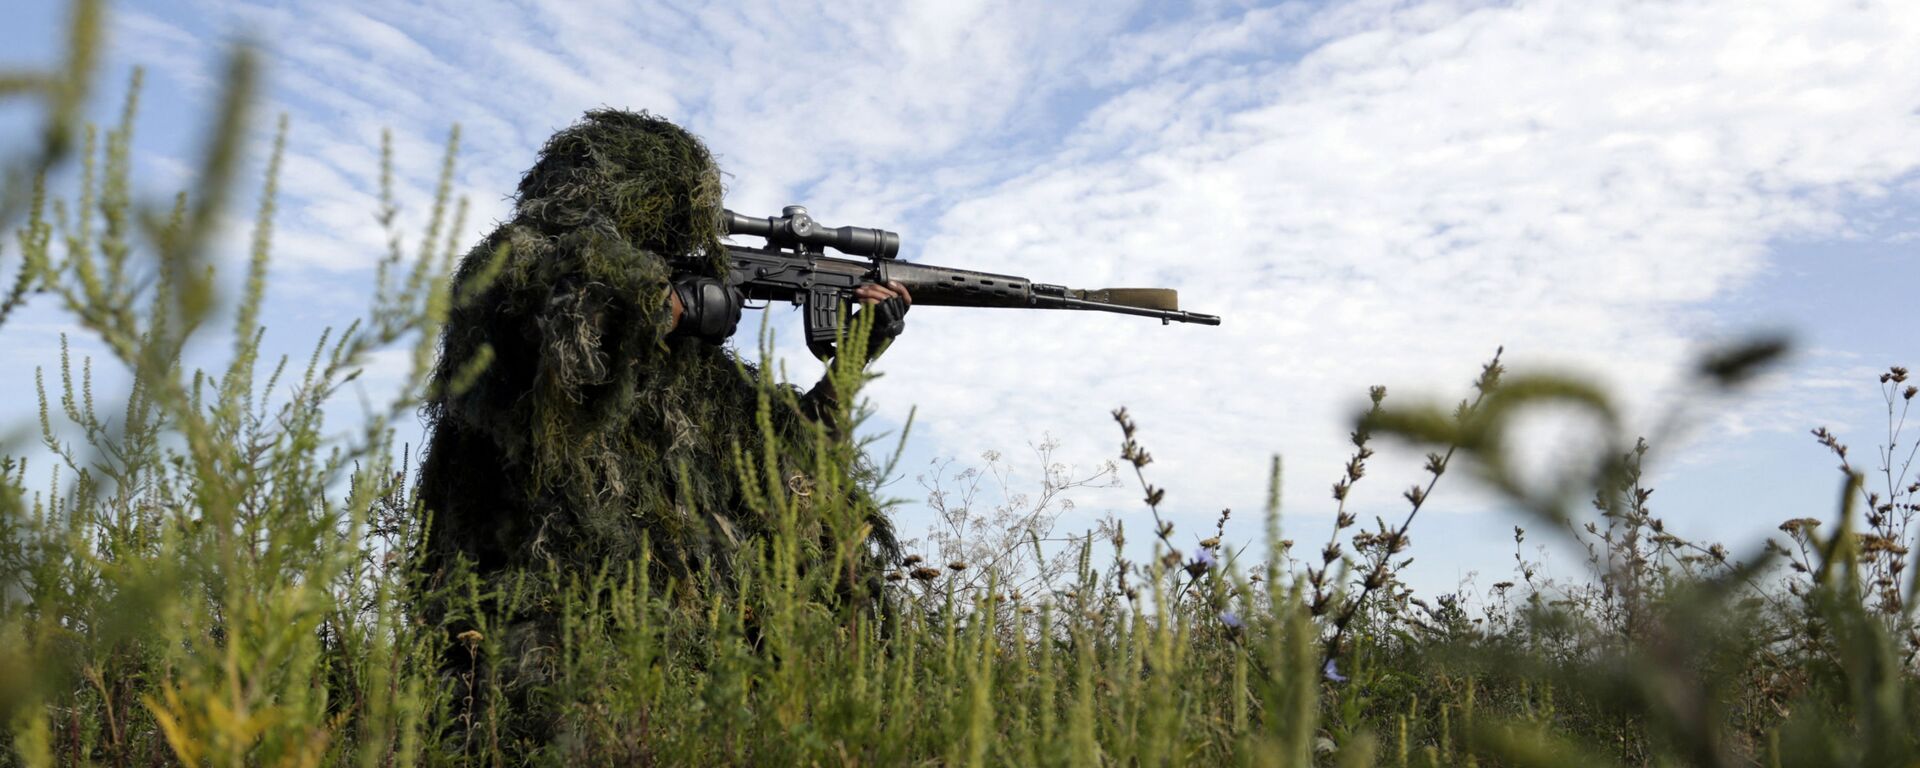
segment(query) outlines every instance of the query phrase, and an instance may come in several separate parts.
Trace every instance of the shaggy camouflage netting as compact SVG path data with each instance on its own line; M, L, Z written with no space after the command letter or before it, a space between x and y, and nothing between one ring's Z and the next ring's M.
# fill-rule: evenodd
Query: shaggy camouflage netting
M729 572L734 550L767 528L743 501L733 457L736 444L749 456L761 455L756 372L722 347L669 336L668 280L675 270L721 276L726 263L718 234L722 190L715 162L700 140L665 120L643 113L600 109L552 137L519 185L514 214L465 256L454 279L458 303L446 325L428 413L433 433L422 473L422 500L433 517L429 568L464 555L480 573L557 564L591 571L609 558L633 558L647 536L657 565L673 576ZM775 432L799 436L804 419L795 409L775 404ZM876 543L891 548L885 518L873 512ZM810 465L787 449L793 468Z

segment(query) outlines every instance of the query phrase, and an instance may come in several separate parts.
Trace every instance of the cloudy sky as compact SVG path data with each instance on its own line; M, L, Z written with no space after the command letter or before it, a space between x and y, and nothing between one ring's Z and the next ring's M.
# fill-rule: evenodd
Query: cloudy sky
M1704 347L1758 328L1793 331L1798 353L1757 388L1732 400L1699 402L1686 435L1655 448L1656 510L1684 533L1748 546L1786 517L1827 515L1839 478L1806 430L1829 424L1868 457L1887 434L1874 376L1890 364L1920 365L1920 8L1905 2L1818 0L1240 3L1024 2L643 3L624 0L361 2L150 0L115 4L111 83L136 62L149 68L137 148L145 187L156 198L184 184L224 46L239 33L265 44L272 106L292 120L277 229L269 344L292 351L359 313L383 237L373 218L380 129L392 128L416 222L449 126L462 126L460 189L473 203L465 243L506 215L512 185L547 135L596 105L653 110L704 136L728 173L730 208L755 213L802 201L824 222L899 230L905 258L1087 287L1145 285L1179 288L1185 308L1224 315L1222 327L1167 326L1125 316L919 308L870 392L888 426L919 408L898 495L918 496L914 477L929 460L1001 450L1030 489L1037 474L1026 445L1053 435L1065 460L1088 467L1113 454L1119 438L1107 411L1125 404L1139 421L1182 537L1198 536L1223 506L1237 510L1229 538L1256 540L1269 456L1284 455L1288 530L1301 537L1325 536L1347 431L1369 384L1387 384L1392 400L1455 400L1497 346L1515 369L1575 370L1617 390L1642 431L1687 392L1687 363ZM1421 584L1441 590L1478 570L1482 585L1506 575L1514 518L1460 477L1448 479L1413 532ZM50 362L61 320L39 311L0 335L0 395L21 417L31 413L31 365ZM0 30L0 65L37 64L52 57L63 2L24 0ZM1399 491L1417 477L1417 455L1387 448L1353 498L1362 516L1403 514ZM1107 510L1146 528L1132 488L1083 495L1070 529ZM369 373L370 397L392 385L398 354ZM791 376L810 380L818 366L783 343ZM775 309L775 329L793 335L793 313ZM23 115L0 111L0 128L18 128ZM103 118L124 88L102 94ZM1529 450L1550 457L1550 433Z

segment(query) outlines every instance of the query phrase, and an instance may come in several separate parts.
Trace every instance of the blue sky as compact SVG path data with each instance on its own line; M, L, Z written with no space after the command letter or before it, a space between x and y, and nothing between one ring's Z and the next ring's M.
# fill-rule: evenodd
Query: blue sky
M913 474L934 458L1004 451L1031 484L1022 446L1049 434L1064 443L1058 457L1085 466L1105 461L1118 441L1107 411L1125 404L1140 422L1183 535L1199 535L1222 506L1238 511L1228 538L1255 541L1269 455L1286 457L1288 530L1307 540L1325 535L1350 418L1370 384L1388 384L1392 398L1455 399L1497 345L1515 369L1581 370L1619 391L1640 430L1682 392L1688 360L1705 345L1755 329L1791 329L1799 354L1745 396L1700 406L1686 435L1657 448L1655 508L1681 533L1749 545L1784 518L1827 515L1839 478L1806 430L1833 425L1865 456L1884 434L1873 377L1890 364L1920 366L1920 182L1920 10L1904 2L1398 2L1145 4L1124 2L549 3L435 0L415 3L185 1L117 3L102 120L111 115L132 62L149 68L136 149L147 192L157 198L182 185L223 46L241 31L266 44L271 109L292 119L268 315L269 345L299 356L323 328L355 317L384 237L372 220L380 128L392 128L413 232L449 125L463 126L461 189L474 206L462 242L472 242L508 210L506 195L544 137L595 105L655 110L704 135L728 174L730 207L756 213L803 201L824 221L902 231L903 257L1082 286L1157 285L1180 288L1186 308L1225 315L1221 328L1165 327L1127 317L918 309L870 392L888 425L920 408L899 493L914 496ZM1462 476L1448 479L1413 532L1419 584L1443 590L1474 569L1487 584L1508 570L1512 517ZM48 363L63 320L38 306L0 335L0 399L22 418L31 414L31 365ZM63 3L27 0L0 27L0 65L39 64L52 54ZM1354 496L1362 517L1401 514L1399 491L1418 476L1417 454L1387 446ZM1083 494L1063 527L1082 528L1107 511L1145 530L1132 487ZM383 397L404 367L398 352L367 372L367 397ZM1531 445L1546 445L1579 426L1546 418ZM817 371L802 350L780 346L794 379ZM16 136L24 115L0 110L0 136ZM236 257L247 235L242 207L228 240Z

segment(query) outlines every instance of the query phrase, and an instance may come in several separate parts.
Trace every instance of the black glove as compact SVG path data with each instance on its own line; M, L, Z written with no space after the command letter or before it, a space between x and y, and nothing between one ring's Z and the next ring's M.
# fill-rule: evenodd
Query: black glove
M734 333L741 315L744 298L738 289L711 277L688 276L675 280L671 288L682 306L682 315L671 335L695 337L718 345Z
M874 340L890 340L903 332L905 327L904 317L911 306L901 297L897 295L869 306L867 310L876 314L871 332Z

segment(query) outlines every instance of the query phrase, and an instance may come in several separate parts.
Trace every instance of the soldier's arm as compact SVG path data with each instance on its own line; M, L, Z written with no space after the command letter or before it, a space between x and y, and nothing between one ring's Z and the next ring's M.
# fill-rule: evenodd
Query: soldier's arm
M880 354L904 330L904 316L912 303L911 293L897 281L886 284L869 283L855 289L855 299L866 308L861 311L881 313L875 319L873 336L870 340L869 362ZM837 431L838 425L833 422L833 417L838 411L838 394L829 375L823 375L813 388L802 397L803 410L815 420L825 422L829 429Z
M669 311L668 332L690 332L718 343L718 338L697 332L695 327L724 326L725 332L718 337L730 336L737 325L741 304L738 292L731 289L723 296L712 289L720 283L710 278L693 278L675 284L674 290L668 292L667 307ZM881 313L876 320L873 343L880 346L870 348L869 358L877 357L881 350L904 330L904 314L912 305L911 294L896 280L886 284L870 283L859 286L854 292L855 299L869 310ZM682 321L690 323L688 328L681 328Z

